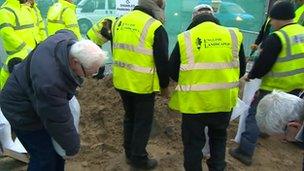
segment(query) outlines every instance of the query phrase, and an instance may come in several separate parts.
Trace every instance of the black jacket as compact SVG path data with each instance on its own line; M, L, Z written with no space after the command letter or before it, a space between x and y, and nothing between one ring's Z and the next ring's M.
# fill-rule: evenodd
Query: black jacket
M180 51L178 42L177 42L170 57L169 62L169 74L172 79L177 82L178 82L179 77L180 65L181 61L180 60ZM214 17L210 15L206 15L202 14L194 18L193 22L191 23L187 29L188 30L189 30L198 25L206 21L209 21L219 24L219 21ZM239 54L240 68L240 77L244 75L245 74L246 64L244 51L243 46L243 44L242 43Z
M50 37L38 46L32 53L31 58L29 57L21 63L15 66L15 67L0 95L0 106L3 113L14 129L31 131L45 128L48 132L61 146L65 150L67 155L71 155L75 154L79 151L80 143L79 136L74 125L73 118L69 106L69 101L75 94L76 88L81 84L82 80L72 72L69 66L69 53L70 47L77 39L73 33L69 31L63 30Z

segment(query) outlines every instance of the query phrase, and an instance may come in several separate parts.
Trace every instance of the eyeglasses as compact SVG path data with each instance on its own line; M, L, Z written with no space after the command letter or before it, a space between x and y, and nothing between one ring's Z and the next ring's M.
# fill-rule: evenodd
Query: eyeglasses
M84 76L87 77L87 74L83 65L81 64L79 65L81 66Z

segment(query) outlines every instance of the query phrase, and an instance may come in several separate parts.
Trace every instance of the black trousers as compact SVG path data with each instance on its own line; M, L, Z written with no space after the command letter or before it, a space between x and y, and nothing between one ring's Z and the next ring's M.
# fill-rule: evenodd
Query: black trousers
M125 111L124 122L124 146L126 157L130 159L134 162L140 162L147 159L147 153L146 148L149 138L151 130L153 118L154 108L154 103L155 95L154 93L148 94L137 94L125 91L118 90L123 102L123 106Z
M202 171L202 163L203 155L202 150L206 141L205 136L204 130L207 125L208 127L208 131L210 150L210 159L207 160L207 164L210 171L223 171L226 166L225 158L225 154L227 134L227 126L228 128L231 112L222 112L218 113L214 113L192 114L183 114L182 119L182 139L184 147L184 167L186 171Z

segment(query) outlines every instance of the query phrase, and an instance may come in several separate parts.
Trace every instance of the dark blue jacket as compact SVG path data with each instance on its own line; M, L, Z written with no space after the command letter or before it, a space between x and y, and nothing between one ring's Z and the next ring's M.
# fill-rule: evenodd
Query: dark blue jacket
M45 128L48 132L62 147L66 152L67 155L71 155L75 154L79 151L80 143L79 136L75 128L69 106L69 101L75 94L76 88L80 85L82 81L69 67L69 51L71 46L77 39L73 33L69 31L63 30L50 37L39 45L36 48L29 57L15 67L0 95L0 106L3 113L10 123L13 129L26 130L37 130Z

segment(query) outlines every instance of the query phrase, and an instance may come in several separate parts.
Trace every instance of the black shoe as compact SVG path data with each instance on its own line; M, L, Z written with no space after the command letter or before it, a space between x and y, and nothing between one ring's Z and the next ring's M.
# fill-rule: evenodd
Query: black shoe
M133 168L138 169L150 170L156 168L156 167L158 164L157 160L153 159L150 159L146 158L148 159L137 161L131 161L130 164Z
M252 157L248 156L249 155L242 154L238 148L234 148L229 150L229 154L234 158L238 160L244 164L248 166L250 166L252 163Z

